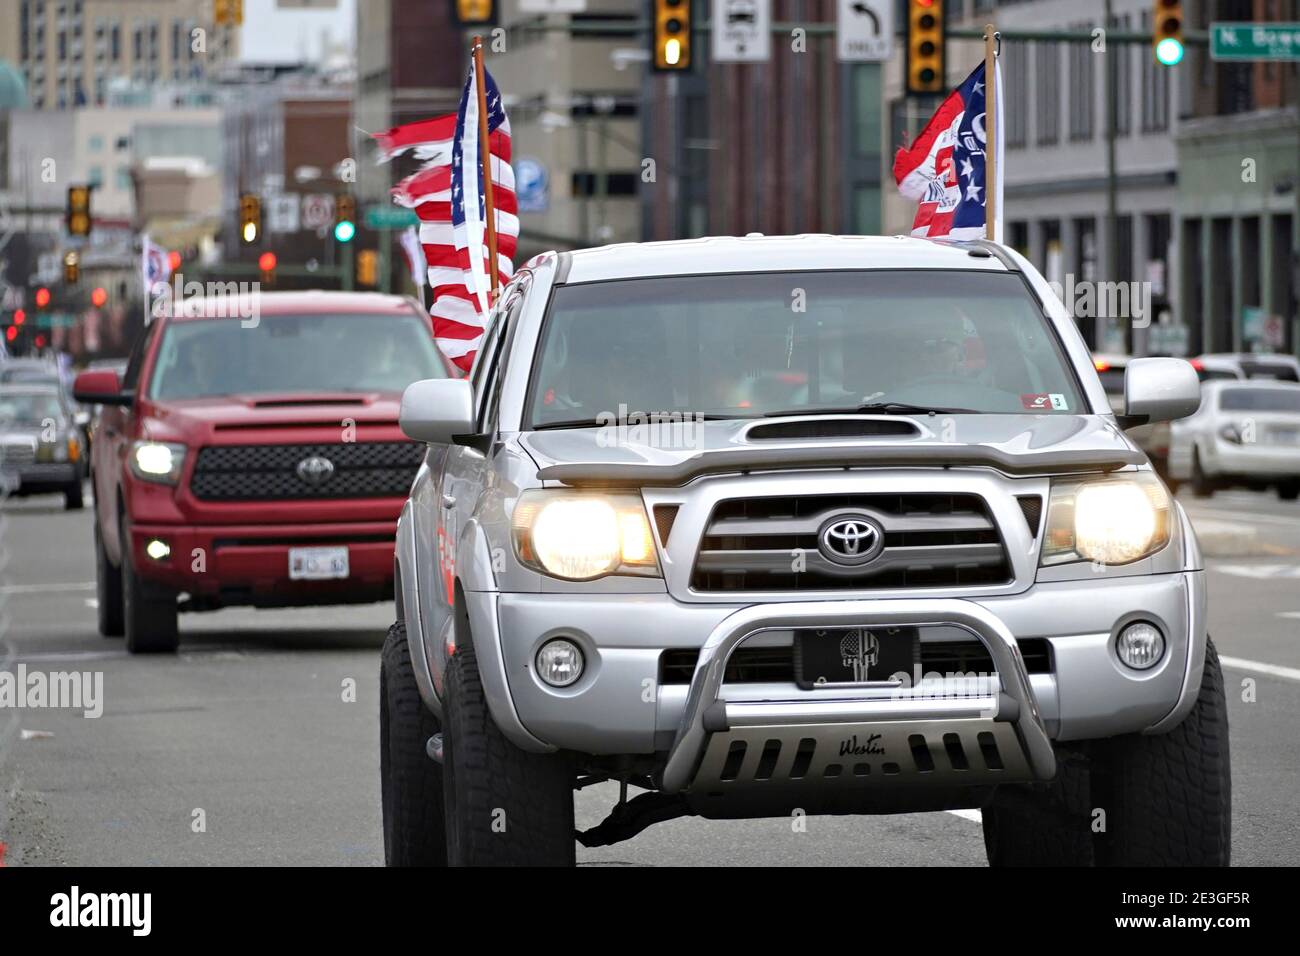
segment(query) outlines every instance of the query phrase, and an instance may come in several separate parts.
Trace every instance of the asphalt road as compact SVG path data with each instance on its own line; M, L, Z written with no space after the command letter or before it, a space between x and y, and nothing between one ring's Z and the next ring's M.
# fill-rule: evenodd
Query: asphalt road
M181 617L182 647L177 657L130 658L117 641L96 633L90 512L65 513L56 497L6 501L0 508L0 669L102 671L105 708L98 720L67 710L0 710L0 853L5 864L148 865L374 865L382 863L377 742L378 647L392 615L388 606L270 611L234 610ZM1300 825L1293 798L1300 744L1300 505L1245 492L1221 494L1207 502L1184 500L1208 547L1211 631L1226 664L1234 779L1234 863L1262 865L1300 865ZM932 865L983 865L985 860L978 815L941 813L871 818L808 818L805 832L795 832L789 819L729 822L684 819L661 824L616 847L579 851L579 862L595 865ZM578 797L579 827L597 824L617 796L612 785L583 790Z

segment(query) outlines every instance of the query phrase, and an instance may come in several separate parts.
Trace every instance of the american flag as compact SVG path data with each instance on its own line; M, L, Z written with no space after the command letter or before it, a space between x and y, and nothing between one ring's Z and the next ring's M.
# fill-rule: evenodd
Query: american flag
M375 137L384 160L407 153L426 161L421 169L392 188L395 203L413 209L420 220L419 239L424 253L433 300L431 311L438 346L459 368L470 370L484 329L490 288L484 188L480 158L478 89L474 65L470 66L457 113L393 128ZM485 68L483 72L487 109L498 253L496 266L500 286L511 278L519 231L514 178L510 164L511 144L510 128L496 84Z
M985 66L982 62L941 104L916 140L896 153L893 170L900 194L920 202L911 233L915 236L960 239L983 238L985 234L987 188L986 175L986 121ZM1005 115L1001 108L1001 76L998 68L998 116ZM995 186L998 191L997 209L1000 213L1002 184L1000 180ZM1003 122L997 123L998 139L1002 139ZM1000 241L996 224L989 234ZM997 179L1002 179L1000 162ZM1005 155L999 146L998 157Z

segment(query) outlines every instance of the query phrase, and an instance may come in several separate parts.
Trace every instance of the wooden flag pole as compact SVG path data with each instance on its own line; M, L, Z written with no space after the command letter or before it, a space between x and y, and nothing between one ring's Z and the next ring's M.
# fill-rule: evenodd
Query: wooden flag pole
M484 198L486 217L486 230L489 255L488 260L488 269L490 277L490 290L489 303L494 305L498 292L499 278L496 221L486 94L484 78L482 39L480 35L472 37L472 56L476 79L478 103L481 165L484 187Z
M985 149L986 154L985 171L985 238L996 241L997 193L997 166L1001 159L997 152L997 124L1001 121L997 115L996 63L997 51L997 39L994 24L987 24L984 33L985 55L985 91L986 97L985 130L986 134Z

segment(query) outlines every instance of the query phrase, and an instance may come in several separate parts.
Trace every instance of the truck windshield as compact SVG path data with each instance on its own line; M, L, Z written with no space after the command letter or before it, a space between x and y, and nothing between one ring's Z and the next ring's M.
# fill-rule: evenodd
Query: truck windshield
M1053 330L1021 278L1013 274L958 271L843 271L675 276L561 286L553 294L530 394L531 427L556 427L631 415L680 414L732 417L866 410L906 412L921 408L984 413L1080 414L1090 411Z
M245 327L235 318L197 319L172 322L165 330L148 391L150 398L168 400L239 394L294 392L398 392L419 379L447 377L429 330L416 315L263 315L257 324Z

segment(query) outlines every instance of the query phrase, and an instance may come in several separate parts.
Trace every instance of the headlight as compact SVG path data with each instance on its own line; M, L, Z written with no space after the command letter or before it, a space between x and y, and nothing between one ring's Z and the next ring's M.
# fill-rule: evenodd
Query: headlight
M521 497L512 517L513 537L517 556L523 564L553 576L570 580L589 580L611 574L624 574L657 576L658 571L653 542L643 503L637 495L594 495L564 491L530 490Z
M187 448L183 444L146 441L136 441L132 447L129 459L131 470L140 479L174 485L179 479Z
M1156 552L1169 543L1171 523L1169 495L1160 480L1152 473L1137 473L1115 478L1053 482L1041 564L1052 565L1085 560L1107 565L1125 564Z

